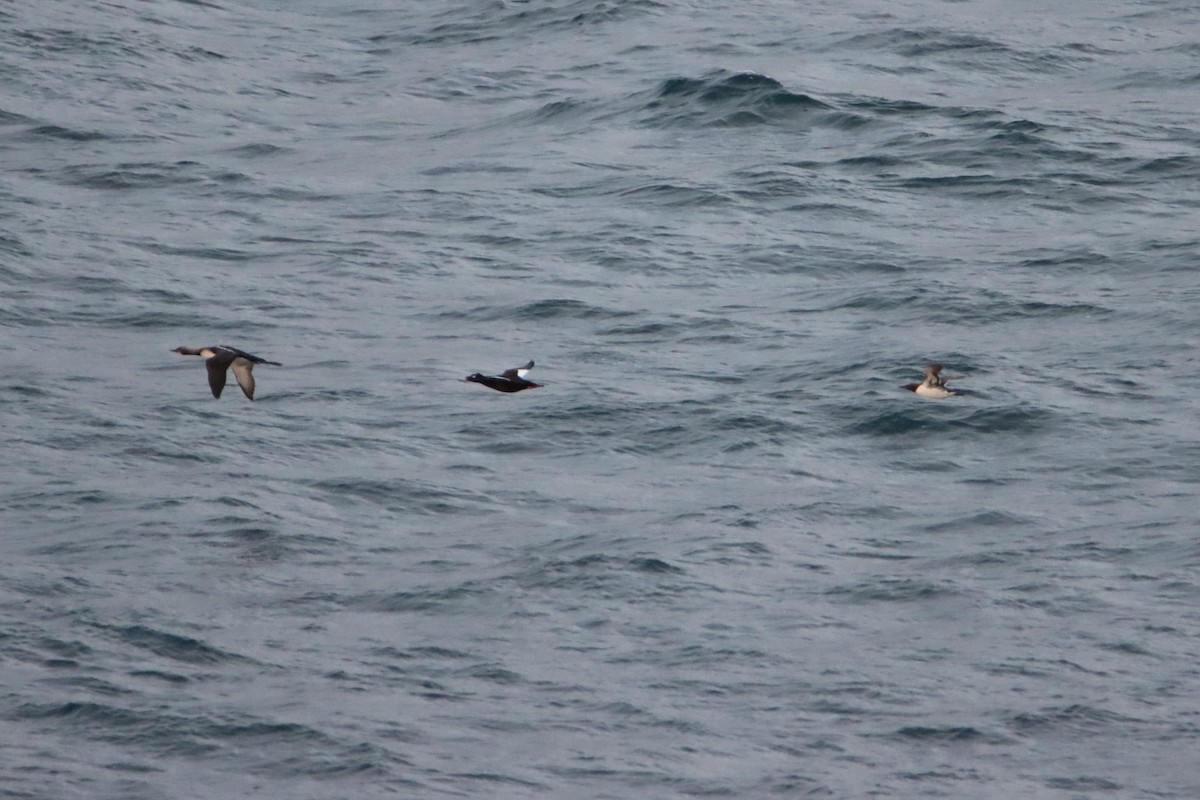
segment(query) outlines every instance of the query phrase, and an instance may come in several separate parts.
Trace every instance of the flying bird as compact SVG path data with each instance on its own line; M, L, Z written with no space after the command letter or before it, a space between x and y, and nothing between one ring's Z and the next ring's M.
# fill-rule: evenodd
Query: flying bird
M492 389L502 392L511 393L534 388L541 388L542 385L525 379L525 375L534 367L534 361L530 360L525 366L506 370L499 376L490 376L479 373L472 374L463 379L464 382L473 382L482 384Z
M205 359L210 387L214 398L219 398L226 383L228 369L232 369L235 379L245 395L250 400L254 400L255 382L252 371L255 364L265 364L283 366L278 362L270 361L226 345L199 348L177 347L171 351L184 355L196 355Z

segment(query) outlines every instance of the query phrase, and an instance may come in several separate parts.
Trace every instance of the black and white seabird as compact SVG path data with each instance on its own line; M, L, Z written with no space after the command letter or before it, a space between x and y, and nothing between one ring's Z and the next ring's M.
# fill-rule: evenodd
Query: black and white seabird
M534 367L534 361L530 360L525 366L506 370L499 376L490 376L479 373L472 374L463 379L464 382L476 382L498 391L509 393L535 388L541 388L542 385L525 379L525 375Z
M226 383L227 372L231 367L238 384L247 398L253 401L255 388L255 380L252 373L253 367L257 364L265 364L283 366L278 362L270 361L227 345L221 345L213 347L193 348L178 346L171 351L184 355L193 355L200 356L206 360L209 384L214 398L219 398Z
M946 383L948 379L939 375L944 366L940 364L932 364L924 368L924 380L920 383L908 384L902 387L923 397L931 399L943 399L956 395L968 394L968 392L949 388Z

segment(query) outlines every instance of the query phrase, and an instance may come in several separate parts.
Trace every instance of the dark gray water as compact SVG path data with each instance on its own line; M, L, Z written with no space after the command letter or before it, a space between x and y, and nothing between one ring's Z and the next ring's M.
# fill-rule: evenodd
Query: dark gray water
M602 2L347 3L16 0L0 4L0 417L3 439L0 587L0 798L753 798L1198 798L1200 793L1200 539L1197 535L1200 386L1200 7L1192 2ZM284 363L259 368L257 401L209 395L202 363L167 351L224 342ZM980 395L933 403L898 389L933 360ZM533 360L543 389L505 396L457 379Z

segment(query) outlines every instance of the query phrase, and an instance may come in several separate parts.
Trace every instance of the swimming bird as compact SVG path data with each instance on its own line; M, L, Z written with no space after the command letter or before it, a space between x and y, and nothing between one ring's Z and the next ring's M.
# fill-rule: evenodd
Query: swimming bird
M902 387L923 397L931 399L943 399L955 395L965 394L968 392L949 388L946 383L948 379L939 375L944 366L940 364L932 364L924 367L924 380L920 383L908 384Z
M498 391L509 393L535 388L541 388L542 385L525 379L525 375L534 367L534 361L530 360L525 366L506 370L499 376L489 376L478 373L471 374L462 380L466 382L476 382Z
M226 383L227 372L231 367L238 384L247 398L253 401L255 388L255 380L252 373L253 367L257 364L265 364L283 366L278 362L270 361L226 345L212 347L192 348L180 346L171 351L184 355L193 355L200 356L206 360L209 384L214 398L219 398Z

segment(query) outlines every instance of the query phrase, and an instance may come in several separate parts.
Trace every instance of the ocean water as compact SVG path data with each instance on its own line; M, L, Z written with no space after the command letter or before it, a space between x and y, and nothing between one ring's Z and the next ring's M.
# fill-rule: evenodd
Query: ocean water
M1200 798L1200 431L1200 113L1200 6L1183 0L1070 2L560 0L426 3L166 0L0 3L0 398L4 467L0 474L0 798L680 798ZM202 363L168 351L224 342L284 364L258 368L258 399L209 395ZM976 395L933 403L899 389L936 360ZM532 360L541 389L506 396L459 379Z

